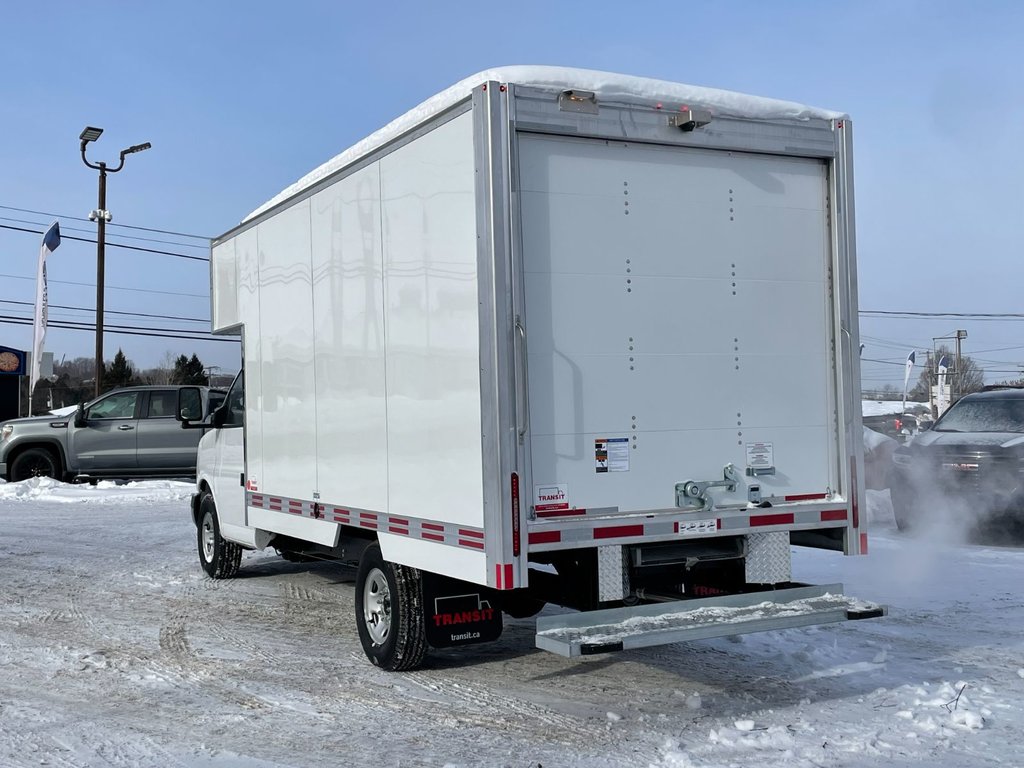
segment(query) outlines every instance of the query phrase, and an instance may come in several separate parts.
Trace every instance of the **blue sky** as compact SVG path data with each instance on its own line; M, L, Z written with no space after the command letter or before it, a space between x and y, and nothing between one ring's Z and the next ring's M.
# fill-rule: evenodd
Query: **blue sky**
M0 225L40 228L11 220L46 222L49 218L12 211L11 207L83 217L96 206L97 174L81 165L77 137L87 123L106 129L89 158L115 162L120 148L150 140L153 150L129 157L125 170L109 178L108 207L117 223L211 236L219 234L302 175L429 96L475 71L505 64L552 64L608 70L784 98L848 112L855 123L856 201L861 308L867 310L982 313L1023 312L1020 286L1024 205L1021 135L1024 124L1024 4L1013 2L735 2L691 3L520 2L512 4L295 2L183 2L173 4L48 2L10 4L0 23L0 67L6 76L0 94ZM864 318L864 385L902 384L902 362L911 348L929 349L933 338L967 330L964 352L981 360L989 381L1009 378L1024 360L1024 322L947 318L922 321ZM108 248L106 308L201 319L208 316L206 264L173 257ZM95 245L66 240L49 263L50 304L94 307L94 285ZM157 364L168 353L198 353L205 363L236 369L239 360L233 344L106 335L107 358L120 346L140 368ZM32 301L39 237L0 228L0 301ZM47 346L58 357L93 356L93 333L50 329ZM110 240L203 256L202 248L124 240L125 233L182 242L182 238L114 229ZM30 347L30 327L0 323L0 345ZM92 224L62 217L65 234L92 238ZM0 302L0 315L26 314L26 306ZM154 319L155 326L195 329L201 324ZM91 314L52 310L50 316L90 320Z

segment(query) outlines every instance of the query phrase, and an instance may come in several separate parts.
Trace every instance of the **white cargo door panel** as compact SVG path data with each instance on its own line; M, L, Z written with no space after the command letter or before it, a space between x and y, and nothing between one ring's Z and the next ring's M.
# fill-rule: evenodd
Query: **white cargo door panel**
M749 484L756 483L764 496L820 492L836 487L837 441L832 413L835 382L832 368L826 168L820 161L738 153L520 134L519 140L520 194L528 356L531 453L534 486L563 486L571 508L659 509L674 506L675 482L721 480L725 465L732 463L743 478L735 492L713 491L716 504L746 503ZM756 478L745 475L750 462L762 472Z

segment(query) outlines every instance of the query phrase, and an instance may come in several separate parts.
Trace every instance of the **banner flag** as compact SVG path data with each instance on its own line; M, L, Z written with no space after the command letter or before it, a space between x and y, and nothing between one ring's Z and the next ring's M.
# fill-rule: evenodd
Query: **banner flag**
M61 240L60 236L59 223L55 221L44 234L40 250L37 272L37 279L30 381L30 397L40 377L44 342L47 326L48 309L47 302L46 257L60 245Z
M905 408L908 386L910 375L916 359L916 351L911 351L906 361L905 376L903 395L903 399L902 412L905 413Z
M940 359L938 365L938 386L937 405L938 415L942 415L948 407L947 374L948 367L947 358L944 354Z

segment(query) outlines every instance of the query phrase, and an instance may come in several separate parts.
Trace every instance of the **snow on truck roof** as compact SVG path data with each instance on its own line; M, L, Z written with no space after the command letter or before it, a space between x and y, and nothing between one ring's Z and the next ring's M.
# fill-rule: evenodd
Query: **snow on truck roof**
M313 185L322 179L366 155L470 95L473 89L484 82L491 81L562 90L575 89L595 92L598 98L607 101L662 101L695 104L725 116L759 119L831 120L845 118L845 113L816 108L794 102L754 96L737 92L593 70L550 66L509 66L479 72L438 93L310 172L245 217L244 222Z

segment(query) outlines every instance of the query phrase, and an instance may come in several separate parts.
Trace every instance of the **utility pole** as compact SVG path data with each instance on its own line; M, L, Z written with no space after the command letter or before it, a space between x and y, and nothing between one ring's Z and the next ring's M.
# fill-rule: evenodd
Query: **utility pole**
M87 126L80 135L80 148L82 159L86 166L99 171L98 208L89 214L89 219L97 222L97 287L96 310L95 373L95 396L102 394L103 348L104 296L105 264L105 224L113 219L106 207L106 173L115 173L123 168L126 155L146 150L153 146L148 142L132 146L120 152L119 165L110 169L105 162L91 163L86 159L86 148L89 143L97 140L104 131L100 128Z

